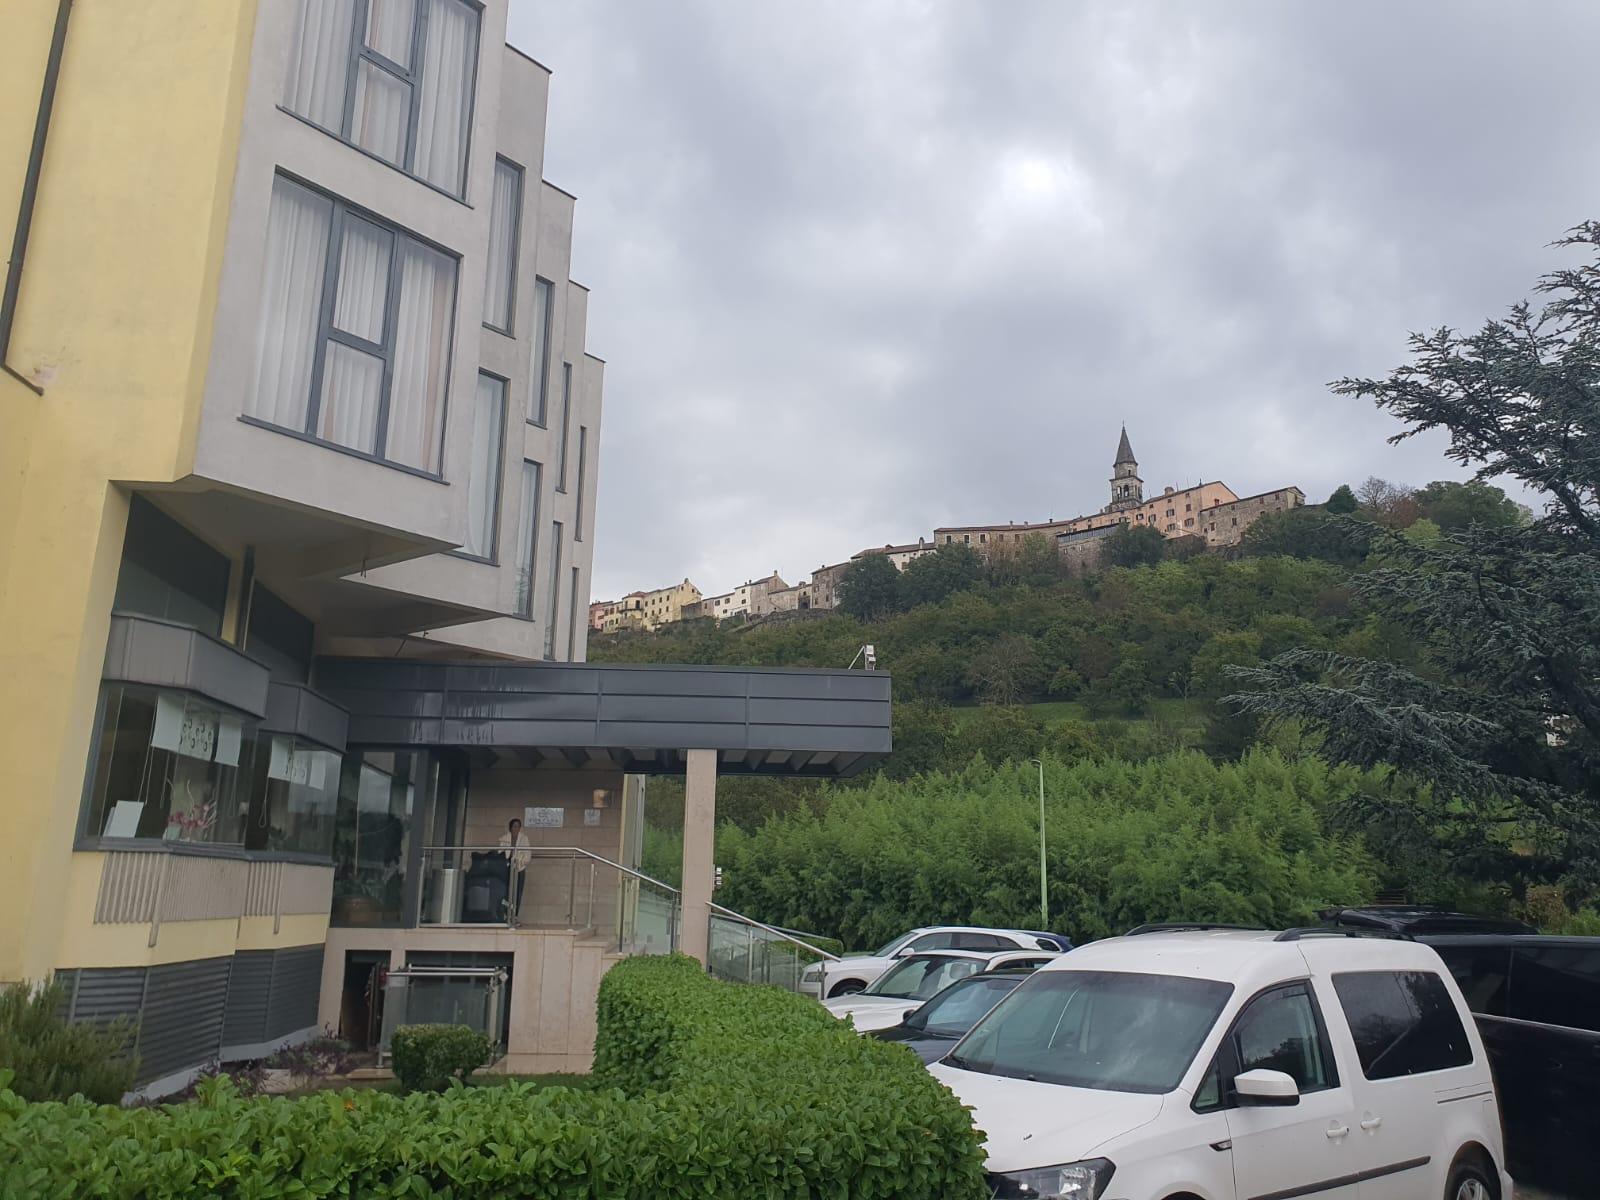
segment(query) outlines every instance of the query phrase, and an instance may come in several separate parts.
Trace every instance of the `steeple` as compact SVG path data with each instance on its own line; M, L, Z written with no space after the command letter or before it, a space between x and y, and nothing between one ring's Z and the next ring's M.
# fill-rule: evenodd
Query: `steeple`
M1122 429L1111 479L1111 502L1104 511L1108 513L1136 507L1142 503L1142 480L1139 476L1137 463L1124 425Z
M1136 462L1127 433L1125 425L1123 425L1116 457L1114 461L1114 466L1119 466L1126 463L1136 465Z

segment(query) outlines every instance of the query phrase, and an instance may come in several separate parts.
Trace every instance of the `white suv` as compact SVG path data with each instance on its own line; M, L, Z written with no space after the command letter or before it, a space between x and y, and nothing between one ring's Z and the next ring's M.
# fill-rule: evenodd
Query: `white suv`
M993 1196L1090 1200L1201 1200L1315 1196L1322 1200L1512 1200L1495 1091L1474 1021L1449 971L1430 947L1411 942L1293 930L1284 933L1192 930L1127 936L1085 945L1041 968L1006 997L932 1071L972 1108L986 1143Z
M910 954L932 951L958 950L993 953L1012 950L1035 950L1056 951L1071 948L1066 939L1057 935L1018 930L948 926L918 928L901 935L869 955L857 955L813 965L803 973L800 989L802 993L825 999L863 991L900 958Z
M851 1017L859 1033L894 1027L907 1015L960 979L985 971L1007 968L1034 969L1060 956L1054 951L1008 951L997 953L983 953L952 950L905 955L862 992L845 994L823 1001L823 1006L837 1018Z

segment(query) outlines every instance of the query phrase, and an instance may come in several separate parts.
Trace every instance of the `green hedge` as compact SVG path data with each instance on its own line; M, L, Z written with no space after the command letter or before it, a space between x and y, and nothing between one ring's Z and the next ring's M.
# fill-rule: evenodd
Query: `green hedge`
M400 1094L354 1090L295 1098L242 1099L225 1078L205 1082L195 1103L121 1110L83 1102L29 1104L6 1089L6 1073L0 1070L0 1198L160 1200L205 1196L258 1200L275 1197L547 1197L568 1200L840 1197L852 1200L976 1200L983 1196L981 1143L962 1107L902 1048L858 1036L803 998L772 990L717 983L686 958L626 960L602 981L596 1071L605 1087L582 1091L521 1085Z
M444 1091L451 1079L467 1080L474 1071L489 1061L493 1051L493 1041L465 1025L420 1024L397 1027L394 1031L391 1046L393 1070L402 1087L408 1091Z

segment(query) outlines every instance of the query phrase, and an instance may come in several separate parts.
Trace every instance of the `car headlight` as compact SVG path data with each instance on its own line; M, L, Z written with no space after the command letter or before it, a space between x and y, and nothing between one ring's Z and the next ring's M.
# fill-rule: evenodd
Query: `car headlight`
M804 982L816 982L822 979L824 972L824 967L820 964L816 964L806 968L801 975Z
M1098 1200L1109 1183L1115 1166L1108 1160L1102 1158L1061 1165L1016 1172L989 1175L989 1180L994 1186L993 1196L999 1200Z

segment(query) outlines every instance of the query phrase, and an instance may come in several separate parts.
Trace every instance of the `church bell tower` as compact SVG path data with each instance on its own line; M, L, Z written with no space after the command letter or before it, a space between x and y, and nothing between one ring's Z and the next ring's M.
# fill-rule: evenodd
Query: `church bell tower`
M1122 430L1111 479L1111 502L1104 511L1115 512L1137 507L1143 502L1143 482L1138 473L1138 467L1124 426Z

